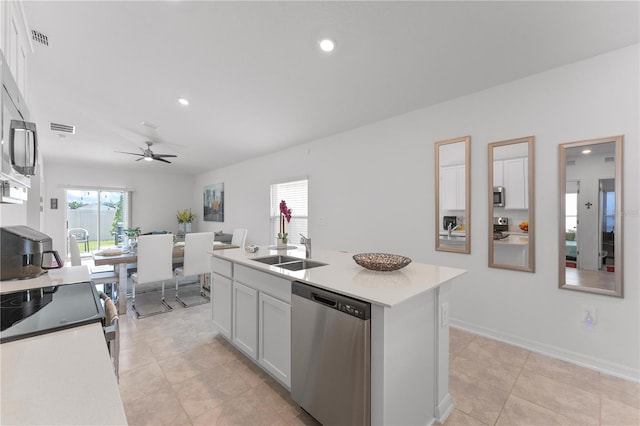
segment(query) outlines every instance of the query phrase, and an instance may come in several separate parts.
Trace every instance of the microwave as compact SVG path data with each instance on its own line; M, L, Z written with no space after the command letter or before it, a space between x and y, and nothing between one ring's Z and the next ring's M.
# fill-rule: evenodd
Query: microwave
M495 186L497 187L493 187L493 206L496 207L504 207L505 205L505 188L501 186Z

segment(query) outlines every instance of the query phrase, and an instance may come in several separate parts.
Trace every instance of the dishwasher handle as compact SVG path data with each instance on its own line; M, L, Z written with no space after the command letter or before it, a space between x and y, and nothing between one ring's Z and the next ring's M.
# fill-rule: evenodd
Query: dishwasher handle
M312 300L324 305L331 307L336 307L337 305L337 301L335 300L324 297L314 292L312 292L311 297L312 295Z

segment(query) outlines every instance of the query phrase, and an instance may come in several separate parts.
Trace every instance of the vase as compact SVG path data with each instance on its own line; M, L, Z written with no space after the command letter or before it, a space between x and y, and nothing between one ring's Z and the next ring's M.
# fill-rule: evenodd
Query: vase
M183 223L179 223L178 234L179 235L184 235L192 232L192 223L188 223L184 222Z
M283 240L285 239L278 238L277 241L277 248L279 249L283 249L287 247L287 243Z

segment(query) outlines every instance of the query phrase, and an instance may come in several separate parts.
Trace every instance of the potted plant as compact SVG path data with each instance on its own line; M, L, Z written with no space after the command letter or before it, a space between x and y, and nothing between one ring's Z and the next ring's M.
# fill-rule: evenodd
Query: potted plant
M132 227L128 228L123 231L128 238L128 245L133 248L133 247L137 246L137 237L141 234L141 230L140 227Z
M179 225L179 230L178 234L184 235L185 234L191 232L191 223L198 217L189 209L185 209L185 210L177 212L177 217Z
M286 203L283 199L280 204L280 231L277 236L277 247L286 247L288 240L288 234L285 229L285 219L288 224L291 219L292 210L287 207Z

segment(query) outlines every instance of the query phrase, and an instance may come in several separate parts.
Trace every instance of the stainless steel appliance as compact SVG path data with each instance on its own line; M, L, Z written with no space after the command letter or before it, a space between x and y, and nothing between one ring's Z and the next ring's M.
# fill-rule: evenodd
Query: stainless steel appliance
M369 425L371 417L370 386L371 377L370 366L370 329L371 307L369 303L331 292L299 282L292 282L292 295L291 396L306 411L324 425Z
M457 217L455 216L443 216L443 229L445 230L449 230L449 225L452 228L456 227L457 223Z
M495 186L497 187L493 187L493 203L494 207L504 207L505 205L505 188L501 186Z
M57 252L52 249L52 239L47 235L27 226L19 226L0 227L0 240L1 250L0 257L1 261L0 280L29 279L44 274L49 269L58 269L64 265Z
M503 234L508 231L508 218L502 217L493 217L493 224L494 240L504 239L504 238L508 237L508 234Z
M0 119L1 123L2 157L0 164L0 203L22 203L27 199L30 177L36 174L38 150L36 125L28 121L29 113L24 100L12 76L4 57L0 51L0 78L1 82L0 93L1 112Z
M0 295L0 317L1 321L0 336L0 343L7 342L78 326L102 321L104 317L104 310L100 302L99 297L94 285L88 281L80 283L30 289Z

